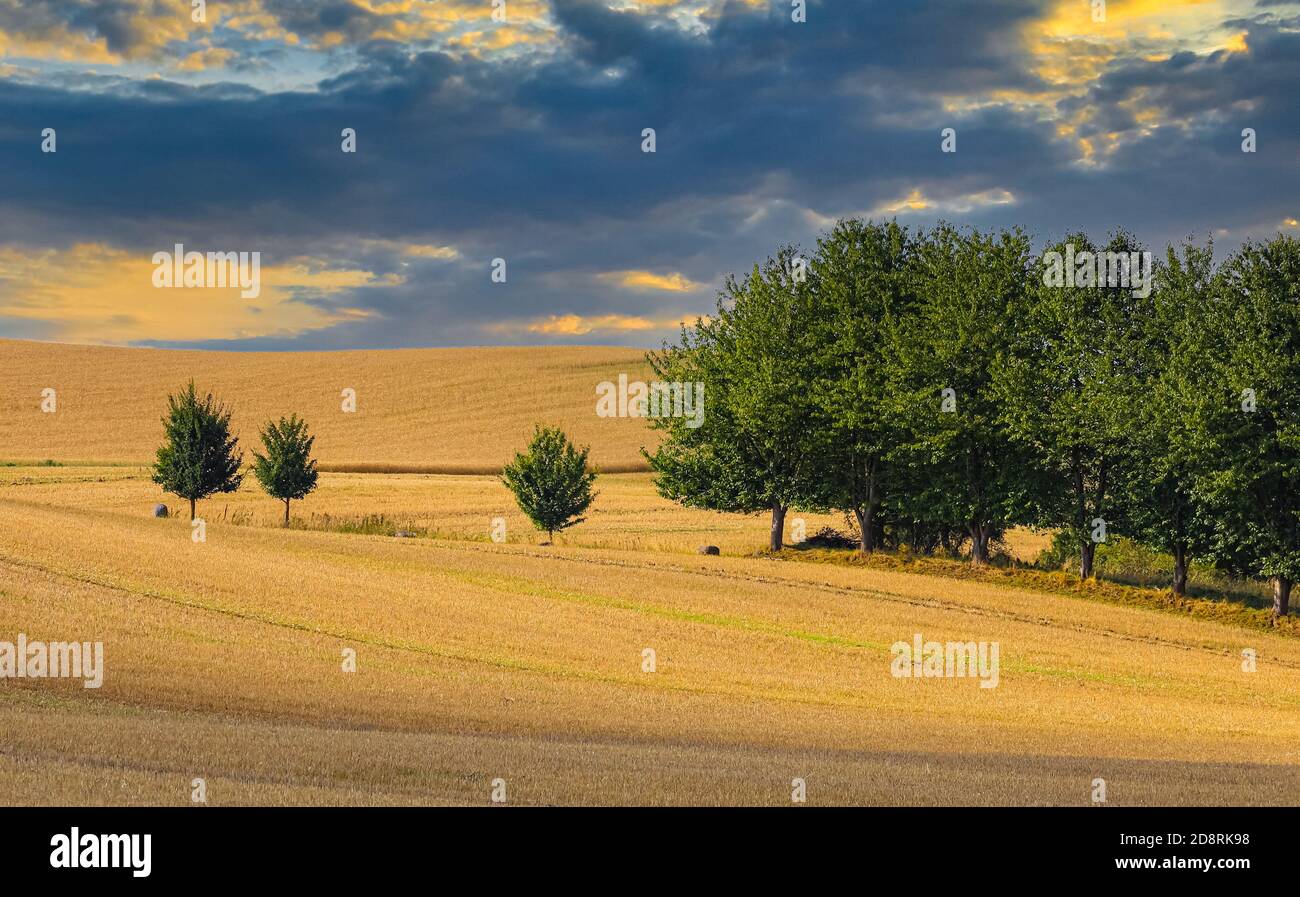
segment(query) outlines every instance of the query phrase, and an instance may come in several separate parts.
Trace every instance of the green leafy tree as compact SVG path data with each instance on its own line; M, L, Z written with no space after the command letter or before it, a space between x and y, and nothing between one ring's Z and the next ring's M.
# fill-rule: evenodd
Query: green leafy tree
M502 480L514 495L519 507L538 529L546 531L552 541L554 534L582 522L584 514L595 496L591 488L596 476L587 466L589 447L576 448L560 428L546 428L538 425L526 452L516 454L514 460L504 468Z
M706 403L702 421L670 416L650 419L650 425L664 432L664 439L653 454L647 453L661 495L689 506L736 513L771 512L770 550L782 550L785 515L791 506L819 507L824 501L817 476L819 438L808 387L816 361L809 345L814 308L813 274L794 248L786 246L743 279L728 278L718 302L717 316L682 328L681 343L649 356L650 364L662 382L703 383Z
M809 322L811 342L805 349L816 364L811 390L816 433L825 442L814 454L819 458L818 476L824 481L824 500L829 506L853 515L858 524L860 552L873 552L881 524L879 514L890 486L889 459L902 439L891 393L897 350L897 330L917 305L909 278L915 239L894 221L880 224L845 218L819 241L812 263L819 313Z
M1222 303L1217 296L1212 244L1201 248L1187 242L1178 252L1170 246L1163 261L1156 266L1151 313L1142 349L1147 359L1147 388L1139 392L1131 409L1128 444L1132 450L1117 487L1126 493L1133 534L1143 543L1169 551L1174 561L1172 591L1185 595L1191 557L1212 552L1216 538L1216 519L1205 499L1206 476L1226 447L1220 438L1230 406L1223 377Z
M1130 418L1148 374L1142 346L1151 304L1130 285L1090 283L1085 274L1098 249L1085 235L1075 234L1047 250L1059 255L1041 258L1014 318L1012 350L997 381L1010 434L1041 463L1048 475L1032 499L1037 524L1057 528L1080 549L1080 577L1091 578L1098 537L1123 526L1126 509L1120 484L1126 474L1123 465L1133 450L1129 440L1133 431ZM1130 237L1120 232L1100 251L1115 256L1141 250Z
M235 492L243 479L239 471L243 455L237 451L237 440L229 431L231 412L209 393L201 400L192 380L184 390L168 397L168 415L162 419L166 441L157 451L152 479L165 490L190 502L191 520L195 517L196 501L214 494Z
M1222 565L1273 580L1274 616L1286 616L1293 584L1300 575L1300 402L1300 307L1295 288L1300 279L1300 241L1280 235L1267 243L1248 243L1222 268L1222 324L1215 332L1224 346L1217 418L1212 430L1219 440L1217 462L1206 477L1206 490L1218 525L1214 555Z
M306 423L295 415L287 419L282 416L278 422L269 422L259 433L267 454L254 453L254 474L268 495L283 501L285 505L284 526L288 527L290 520L290 501L302 499L316 488L318 474L315 460L310 457L314 438L307 433Z
M1012 440L994 379L1009 351L1010 337L1029 277L1031 251L1028 238L1019 230L995 233L963 232L942 223L919 241L915 257L915 286L919 301L918 313L905 320L896 341L900 348L895 362L897 418L905 423L905 437L893 453L894 465L912 473L899 507L909 519L929 522L931 526L968 534L973 564L987 563L990 543L1011 524L1026 522L1037 472L1032 451Z

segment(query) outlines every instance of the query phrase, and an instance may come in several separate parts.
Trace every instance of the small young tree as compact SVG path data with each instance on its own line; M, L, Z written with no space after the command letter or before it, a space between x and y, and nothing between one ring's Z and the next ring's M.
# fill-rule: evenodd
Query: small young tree
M584 513L596 495L590 489L597 475L586 467L590 447L576 448L561 429L538 426L526 452L517 454L512 462L504 468L502 480L514 495L519 507L538 529L548 532L548 539L553 540L554 534L582 522Z
M255 462L253 468L257 479L268 494L283 501L285 505L284 526L290 525L290 500L302 499L315 489L318 476L315 460L310 457L314 437L307 434L306 423L294 415L287 419L282 416L278 423L269 422L260 433L267 455L254 452Z
M237 439L228 432L231 412L209 393L201 401L197 395L195 385L192 380L182 392L168 397L169 412L163 419L166 442L158 449L152 479L166 491L190 501L191 519L195 517L195 501L217 493L229 493L238 490L243 477L238 471L243 457L237 450Z

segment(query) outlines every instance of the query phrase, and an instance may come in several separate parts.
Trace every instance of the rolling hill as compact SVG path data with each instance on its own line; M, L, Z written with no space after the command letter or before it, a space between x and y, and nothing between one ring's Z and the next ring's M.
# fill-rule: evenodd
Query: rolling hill
M256 444L259 425L294 411L306 419L317 436L316 451L323 469L379 470L412 468L432 472L487 472L498 468L525 444L535 422L559 424L579 443L592 446L592 462L606 470L643 469L640 446L654 443L655 436L640 419L596 417L596 384L625 372L632 379L650 377L643 350L587 347L478 348L284 353L236 353L83 346L0 339L0 460L138 462L151 460L160 441L167 394L193 378L201 391L211 391L234 409L234 428L246 448ZM56 412L41 412L43 389L55 389ZM342 411L343 389L356 390L356 412Z
M539 419L563 423L605 465L632 464L649 433L640 420L596 417L595 383L643 373L642 352L622 349L479 349L281 354L231 354L81 347L0 341L0 459L45 458L71 463L0 468L0 639L103 644L101 688L66 678L0 678L0 802L18 804L189 804L193 780L205 780L209 804L490 804L496 781L507 783L509 804L791 804L792 783L803 780L811 804L1090 804L1100 778L1112 804L1292 804L1300 790L1300 641L1292 633L1162 606L1054 588L1047 579L1001 581L817 561L816 551L764 556L765 519L679 507L659 496L649 474L602 475L587 520L544 545L497 476L389 475L382 468L492 469L505 461ZM233 404L246 449L260 420L296 410L312 423L323 462L363 472L326 472L283 529L278 505L249 478L238 491L199 502L203 539L185 515L154 518L153 504L170 501L143 466L158 442L165 394L191 378ZM920 640L996 648L1001 663L992 688L967 677L899 677L894 648ZM799 514L808 531L846 524L836 515ZM1021 557L1033 557L1044 541L1017 533ZM339 392L356 389L358 412L342 413ZM44 388L57 389L57 411L39 411ZM504 542L488 536L496 517L508 524ZM704 543L720 546L721 557L697 554Z

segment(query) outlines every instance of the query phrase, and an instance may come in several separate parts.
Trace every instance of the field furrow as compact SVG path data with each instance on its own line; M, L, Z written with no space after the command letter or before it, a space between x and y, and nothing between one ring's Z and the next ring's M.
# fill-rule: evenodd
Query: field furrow
M104 642L106 671L101 689L66 680L6 680L0 688L0 786L14 801L185 802L189 777L205 777L228 802L411 803L480 802L492 777L514 782L518 802L783 803L794 776L820 782L827 802L934 803L1086 803L1094 776L1120 784L1114 803L1293 802L1300 796L1300 642L1293 638L1068 596L877 569L689 554L689 541L664 550L361 535L208 520L206 542L194 543L187 520L152 519L121 507L68 507L22 486L0 490L0 632ZM1000 649L999 684L985 690L975 678L915 679L891 676L891 645L919 633L927 640L996 641ZM1241 649L1257 651L1258 671L1242 671ZM343 671L344 649L356 652L356 672ZM437 493L425 495L428 513L442 513Z

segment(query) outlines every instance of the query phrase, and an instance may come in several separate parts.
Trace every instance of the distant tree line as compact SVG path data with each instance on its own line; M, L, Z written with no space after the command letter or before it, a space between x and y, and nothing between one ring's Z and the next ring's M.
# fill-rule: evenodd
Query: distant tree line
M1275 615L1285 615L1300 566L1300 244L1288 235L1246 245L1216 266L1212 244L1171 246L1153 263L1148 290L1107 278L1061 277L1060 260L1115 258L1145 251L1129 233L1117 232L1102 246L1076 233L1036 254L1022 229L982 232L941 223L928 231L854 219L838 222L806 260L790 245L723 287L714 316L683 327L679 342L649 356L661 379L705 384L704 424L689 428L680 416L652 419L665 438L649 457L661 494L690 506L733 512L771 512L771 550L781 550L786 510L841 511L857 520L861 552L906 545L916 551L968 552L973 564L987 563L991 546L1013 525L1053 528L1076 545L1081 578L1093 576L1096 545L1109 534L1122 534L1173 555L1173 592L1185 594L1189 561L1195 556L1242 575L1272 579Z

